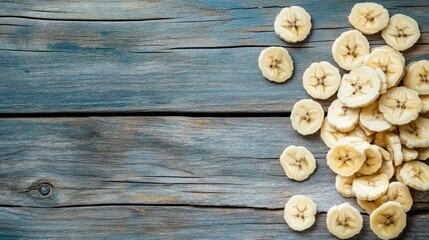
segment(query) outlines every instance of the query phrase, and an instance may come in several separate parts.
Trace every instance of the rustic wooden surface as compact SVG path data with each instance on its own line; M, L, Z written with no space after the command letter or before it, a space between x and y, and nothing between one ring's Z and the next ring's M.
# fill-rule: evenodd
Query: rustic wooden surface
M327 150L318 135L303 137L293 131L288 115L295 101L309 97L302 88L301 75L312 62L326 60L333 62L330 50L333 41L342 32L351 28L346 19L354 2L328 1L242 1L156 1L118 0L60 1L34 0L12 1L0 0L0 239L45 238L76 238L153 239L168 238L253 239L332 238L325 226L326 211L333 205L347 201L357 207L355 199L342 198L334 188L334 174L327 168L325 157ZM271 26L281 7L301 5L313 16L313 30L308 39L298 44L286 44L276 37ZM295 61L295 74L287 83L279 85L264 80L257 68L257 57L262 49L270 45L286 46ZM429 4L424 1L382 1L391 14L405 13L418 21L422 34L416 46L404 53L407 62L429 58ZM278 159L283 149L291 144L307 146L316 157L318 168L308 180L298 183L286 178ZM293 194L304 194L313 198L319 207L315 226L302 233L291 231L284 222L282 208ZM412 191L415 203L408 215L408 225L401 238L429 239L429 193ZM364 229L356 238L373 240L375 236L369 229L368 216L362 212L364 216ZM39 192L40 184L51 184L52 190L46 197ZM382 38L378 35L368 37L372 46L384 45ZM325 109L330 101L323 101Z

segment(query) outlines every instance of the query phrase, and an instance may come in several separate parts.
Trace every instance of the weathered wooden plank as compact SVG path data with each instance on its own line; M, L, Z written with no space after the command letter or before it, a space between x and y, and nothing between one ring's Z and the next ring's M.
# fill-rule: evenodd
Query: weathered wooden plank
M326 165L325 155L328 149L317 136L307 137L300 136L291 127L289 118L197 118L175 117L128 117L124 118L72 118L30 119L0 119L0 183L0 205L47 207L104 204L159 204L221 206L236 206L275 209L281 209L289 197L296 194L304 194L313 198L318 205L321 212L325 212L334 204L348 201L357 206L355 200L342 198L334 189L335 176ZM316 172L305 182L297 182L287 179L280 165L278 157L287 145L306 145L316 157L318 166ZM415 210L429 210L429 192L414 192ZM48 197L43 196L38 192L39 183L47 182L53 186L52 194Z
M303 71L314 61L326 60L333 62L330 49L333 41L342 32L351 28L346 19L354 3L335 0L321 1L257 1L253 0L239 1L107 1L101 5L98 1L29 1L0 1L0 113L53 112L81 111L86 112L111 111L236 112L279 112L290 111L294 102L308 96L302 87L301 78ZM272 25L275 17L282 7L296 4L305 7L313 17L313 30L307 41L297 44L286 44L276 37ZM295 60L295 75L286 84L278 85L264 80L257 67L257 59L261 49L272 45L286 46ZM419 22L422 36L415 47L405 52L407 62L428 58L429 46L428 16L429 6L425 1L398 1L383 1L391 14L402 13L410 15ZM372 46L385 44L378 34L369 38ZM332 15L332 5L336 10Z
M308 239L335 239L328 231L326 227L326 214L322 213L317 214L315 225L308 230L301 232L292 231L284 222L282 210L241 209L233 208L170 207L152 206L99 206L97 207L56 208L0 208L0 238L5 239L40 238L48 239L57 238L91 239L98 238L121 239L250 239ZM409 213L407 221L407 226L399 239L429 239L429 234L427 228L429 221L429 214ZM377 239L370 229L368 216L364 215L364 226L361 232L353 239Z

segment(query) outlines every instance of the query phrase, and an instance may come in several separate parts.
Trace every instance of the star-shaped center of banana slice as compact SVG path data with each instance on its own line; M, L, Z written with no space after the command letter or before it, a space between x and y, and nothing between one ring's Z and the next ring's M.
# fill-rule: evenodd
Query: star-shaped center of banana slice
M397 36L400 37L404 37L405 38L409 36L405 33L404 29L405 30L406 29L397 28L399 29L397 30L398 32Z
M393 215L388 215L390 216L387 216L385 221L384 224L384 225L388 226L394 223L394 220Z

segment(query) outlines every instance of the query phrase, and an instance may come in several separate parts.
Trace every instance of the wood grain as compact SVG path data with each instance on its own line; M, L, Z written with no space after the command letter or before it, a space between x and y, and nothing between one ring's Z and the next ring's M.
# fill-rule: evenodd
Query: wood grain
M314 198L320 212L326 212L332 205L347 201L357 206L354 199L345 199L336 192L334 184L335 174L327 167L325 157L328 149L317 136L303 137L292 130L289 118L197 118L175 117L133 117L119 118L108 118L0 119L0 135L3 136L0 145L0 205L13 206L48 207L61 207L81 205L116 204L142 204L246 207L268 209L282 209L289 196L297 194L304 194ZM308 147L316 157L318 166L316 172L305 182L295 182L286 178L278 159L284 148L289 145L302 145ZM429 210L429 192L414 192L414 210ZM45 182L53 185L53 191L50 197L43 197L38 190L39 184Z
M341 32L351 29L347 17L354 2L344 2L339 0L319 1L258 1L254 0L238 1L214 1L206 0L184 1L137 1L133 0L119 1L106 1L101 4L97 1L26 1L0 1L0 113L94 112L288 112L297 100L309 97L302 88L301 77L303 72L312 62L325 60L333 62L330 49L333 41ZM308 39L298 44L287 44L277 38L273 30L273 20L282 7L299 4L313 16L313 30ZM287 83L279 85L264 80L257 67L257 59L261 50L270 45L286 46L295 61L295 74ZM402 13L413 17L419 24L422 34L416 45L411 50L404 52L407 62L428 58L429 44L428 17L429 5L424 1L399 1L382 1L391 14ZM372 47L385 44L377 33L368 37ZM325 109L329 101L324 101Z
M41 238L46 239L142 239L303 239L336 239L326 230L326 214L322 213L317 214L315 224L309 229L302 232L293 231L284 223L282 210L266 210L244 209L188 207L118 206L102 206L98 207L46 208L0 208L0 238L5 239ZM407 227L398 239L428 239L429 235L426 229L429 222L429 216L417 213L408 214ZM360 234L352 239L377 239L370 229L368 216L364 215L364 226Z

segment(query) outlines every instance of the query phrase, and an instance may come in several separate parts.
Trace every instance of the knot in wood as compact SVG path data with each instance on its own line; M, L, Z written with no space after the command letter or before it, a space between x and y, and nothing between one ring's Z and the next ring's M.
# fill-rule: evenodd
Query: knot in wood
M46 183L42 183L40 184L38 189L40 194L44 196L49 196L52 191L52 186L50 184Z

